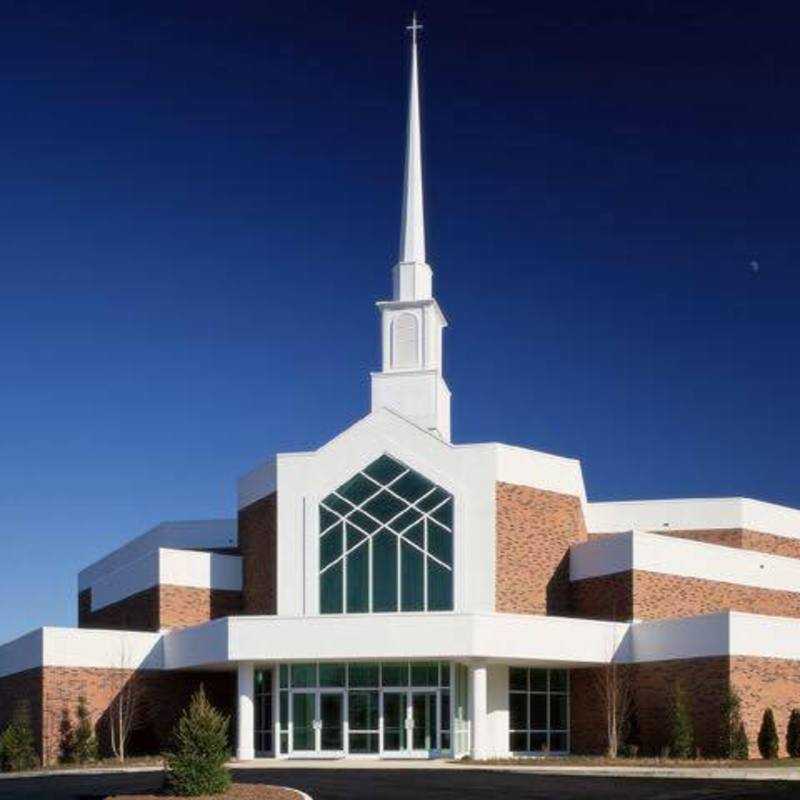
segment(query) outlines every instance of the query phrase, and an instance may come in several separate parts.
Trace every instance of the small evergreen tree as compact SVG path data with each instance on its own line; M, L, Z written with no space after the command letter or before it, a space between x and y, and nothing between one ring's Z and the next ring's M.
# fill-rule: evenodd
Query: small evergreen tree
M625 727L623 741L622 753L625 757L634 758L640 753L641 747L641 735L638 718L638 712L635 704L632 704L627 723Z
M62 763L72 763L75 759L75 734L70 713L68 707L63 707L59 728L59 761Z
M790 757L796 758L800 757L800 709L796 708L792 710L787 727L786 742L786 746L787 752Z
M741 701L734 689L728 689L722 705L721 739L719 749L721 757L728 759L745 760L749 757L749 748L745 729L741 717Z
M74 737L74 758L80 763L85 763L97 760L98 756L98 744L85 696L81 695L78 699L76 712L78 721Z
M734 734L732 753L730 758L737 760L749 760L749 742L744 723L740 722Z
M11 720L0 738L0 751L2 755L2 770L7 771L22 771L35 768L38 762L30 720L30 710L27 701L20 701L16 706Z
M764 713L760 730L758 736L758 747L763 759L772 759L777 758L779 747L779 740L773 712L771 708L767 708Z
M694 752L693 731L692 721L688 708L685 694L680 683L675 684L670 712L670 730L669 751L672 758L685 759L691 758Z
M174 731L174 751L166 756L170 786L176 794L184 796L221 794L230 786L231 778L225 764L229 756L228 747L228 733L229 719L211 706L202 687L192 697L188 709L184 711Z

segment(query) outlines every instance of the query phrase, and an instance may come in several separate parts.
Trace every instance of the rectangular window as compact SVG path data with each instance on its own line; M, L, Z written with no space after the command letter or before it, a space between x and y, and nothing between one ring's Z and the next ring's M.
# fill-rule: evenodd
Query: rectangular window
M509 747L512 752L532 754L569 752L569 674L567 670L550 670L534 668L509 668Z
M271 754L273 750L273 722L272 699L272 671L268 669L257 669L255 673L255 721L255 739L254 746L257 754Z
M379 686L379 665L370 663L363 664L359 663L351 663L349 666L349 687L375 687Z
M315 687L317 684L317 677L316 673L317 665L314 663L305 663L301 664L291 664L291 680L292 688L300 688Z
M416 663L412 662L411 667L411 686L438 686L438 663Z
M325 663L320 663L319 668L319 685L323 687L344 687L346 684L346 665L338 663L329 664Z
M403 687L408 686L409 676L409 668L407 662L400 662L396 663L384 663L382 666L382 686Z

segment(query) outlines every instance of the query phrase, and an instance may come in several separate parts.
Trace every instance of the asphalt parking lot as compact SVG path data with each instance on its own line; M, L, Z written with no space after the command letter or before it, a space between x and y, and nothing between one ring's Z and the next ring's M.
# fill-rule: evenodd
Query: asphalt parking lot
M253 768L234 772L235 780L243 782L262 782L302 789L317 800L487 800L519 798L523 800L604 800L611 798L651 800L732 800L740 798L762 798L766 800L797 800L800 796L800 782L627 778L618 778L503 772L474 769L464 770L442 769L360 769L356 770ZM98 800L109 793L132 793L157 790L163 783L162 773L113 773L100 775L74 775L0 780L0 800Z

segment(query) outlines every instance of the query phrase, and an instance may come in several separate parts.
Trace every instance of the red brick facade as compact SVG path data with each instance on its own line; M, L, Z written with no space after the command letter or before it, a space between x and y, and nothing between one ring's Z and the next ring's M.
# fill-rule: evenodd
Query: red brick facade
M714 657L634 664L621 669L632 689L632 708L636 718L643 755L660 755L668 743L670 704L677 684L683 686L692 721L695 743L701 755L711 757L719 756L723 702L729 687L737 693L741 701L741 717L748 737L750 758L759 758L757 739L765 709L769 707L773 709L780 743L779 755L786 756L785 742L788 719L793 708L800 708L800 662L766 658L718 656ZM573 753L601 754L605 748L604 730L605 716L597 669L579 669L571 672L571 741Z
M786 755L785 744L786 732L789 716L793 708L800 708L800 662L777 659L734 656L730 658L732 686L740 696L742 717L750 742L750 757L758 757L757 738L765 708L771 707L774 713L780 744L780 756Z
M496 484L496 529L495 608L496 612L564 615L570 613L569 546L587 539L582 507L578 497L500 482Z
M242 608L242 593L237 591L166 585L159 585L93 611L91 609L91 589L79 593L78 606L79 627L120 630L156 631L161 629L187 627L205 622L211 619L239 614Z
M706 542L720 545L796 558L800 558L800 539L796 539L743 529L682 530L669 530L661 529L653 532L658 534Z
M31 724L39 753L46 763L55 762L59 757L62 720L67 710L74 726L77 697L84 695L97 731L102 752L109 753L108 727L110 703L131 679L138 688L137 725L131 736L128 749L131 754L157 754L168 746L173 727L194 691L202 684L213 704L231 717L230 732L232 737L235 730L236 677L234 672L156 671L139 671L135 675L129 670L47 667L30 670L0 679L0 729L6 725L19 698L28 700Z
M636 570L585 579L571 583L572 599L572 612L575 616L602 619L629 620L695 616L699 614L730 610L777 616L800 617L800 592L789 592Z
M238 541L243 563L243 590L242 610L244 614L275 614L277 610L277 494L273 493L239 510L238 518Z

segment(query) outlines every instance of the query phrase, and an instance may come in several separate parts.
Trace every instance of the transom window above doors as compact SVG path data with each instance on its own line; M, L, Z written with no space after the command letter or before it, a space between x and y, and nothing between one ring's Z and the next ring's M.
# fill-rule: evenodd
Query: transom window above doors
M453 610L453 496L444 489L390 456L383 455L355 475L322 500L319 507L319 564L320 614L348 613L444 611Z

